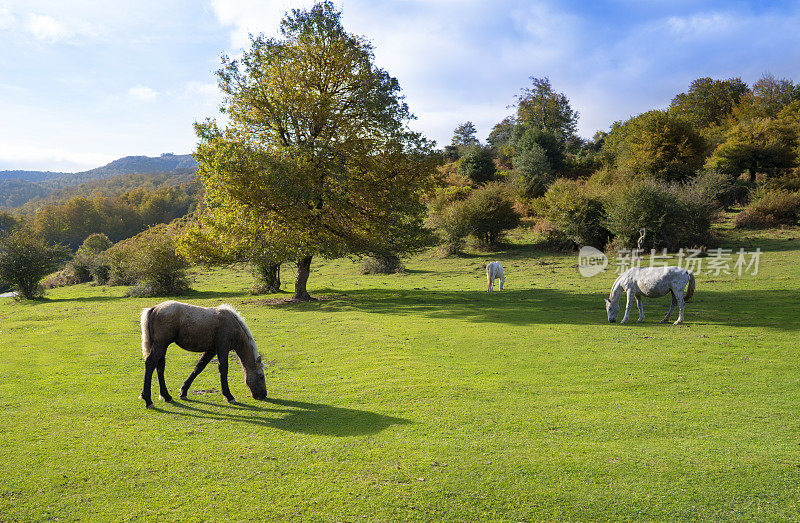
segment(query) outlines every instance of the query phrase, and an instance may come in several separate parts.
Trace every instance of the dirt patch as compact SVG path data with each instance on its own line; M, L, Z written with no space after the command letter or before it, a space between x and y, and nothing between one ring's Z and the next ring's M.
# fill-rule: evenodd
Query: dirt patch
M192 395L204 395L209 394L216 393L220 392L218 390L211 388L213 389L205 389L190 391Z

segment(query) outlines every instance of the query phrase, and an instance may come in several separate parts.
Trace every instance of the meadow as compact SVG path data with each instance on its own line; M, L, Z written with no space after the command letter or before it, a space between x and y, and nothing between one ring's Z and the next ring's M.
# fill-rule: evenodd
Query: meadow
M238 364L232 364L229 381L239 405L225 403L213 364L196 379L187 401L177 400L177 391L197 357L172 345L167 354L166 376L175 404L159 401L154 383L155 409L146 410L139 396L143 370L138 319L140 310L161 300L123 297L126 288L83 285L54 289L41 301L0 300L0 335L4 349L0 361L0 520L199 521L230 520L390 521L395 520L451 521L797 519L800 515L800 230L722 231L724 247L762 248L758 275L698 275L695 299L687 305L685 325L660 324L668 299L645 300L645 323L608 324L602 304L616 275L611 270L589 279L578 275L576 255L537 251L523 231L514 232L505 251L442 258L431 250L407 260L404 274L362 276L353 260L315 260L308 290L321 300L312 303L274 304L288 295L252 296L246 292L253 279L244 269L194 269L193 292L181 300L206 306L229 302L246 317L265 361L269 402L250 399ZM484 262L501 259L508 278L503 292L485 293ZM282 276L291 291L292 268L286 265Z

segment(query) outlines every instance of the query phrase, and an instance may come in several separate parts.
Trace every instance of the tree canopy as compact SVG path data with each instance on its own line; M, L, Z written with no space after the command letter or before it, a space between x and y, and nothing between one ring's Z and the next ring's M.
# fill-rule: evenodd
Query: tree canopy
M207 210L204 222L211 234L202 234L202 225L195 229L196 240L214 243L221 238L212 233L233 224L243 232L242 240L258 239L256 245L273 253L276 260L298 260L295 299L310 299L305 287L312 257L411 251L417 247L425 209L420 197L432 184L435 161L431 143L406 126L413 116L400 93L399 81L375 65L372 45L362 38L347 33L341 23L341 13L328 0L307 10L292 10L281 22L280 37L252 36L250 48L236 61L223 57L223 67L218 71L219 85L226 97L221 110L228 115L228 127L221 130L212 119L195 125L199 140L196 157L201 163L198 174L206 189Z
M541 78L531 77L531 87L521 89L521 93L517 97L517 112L516 121L525 127L533 127L552 133L564 142L576 132L579 114L571 108L568 98L562 93L557 93L552 87L548 77Z
M750 91L747 85L739 78L733 78L726 80L717 80L707 77L694 80L686 93L680 93L673 98L670 108L674 113L688 120L697 128L723 124L726 118L730 117L742 97Z

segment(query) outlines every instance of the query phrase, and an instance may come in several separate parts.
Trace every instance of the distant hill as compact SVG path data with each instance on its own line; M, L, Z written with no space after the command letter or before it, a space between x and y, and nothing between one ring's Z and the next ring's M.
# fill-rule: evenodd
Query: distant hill
M54 189L76 185L95 180L105 179L124 174L143 174L192 173L196 170L197 162L189 155L175 155L168 152L158 157L136 156L123 157L104 166L95 168L87 171L69 174L46 181L43 185Z
M40 182L49 180L71 174L72 173L41 171L11 170L5 170L0 172L0 182L7 180L21 180L31 182Z
M11 178L13 179L4 179L0 178L0 207L13 208L21 206L27 202L37 198L44 198L50 194L51 190L44 187L37 183L21 179Z
M0 206L9 208L18 207L35 198L44 198L55 190L71 187L98 180L104 180L122 175L135 174L177 176L183 181L194 176L198 163L189 155L176 155L169 152L156 157L138 156L129 156L113 161L106 165L86 171L75 173L12 170L0 171Z

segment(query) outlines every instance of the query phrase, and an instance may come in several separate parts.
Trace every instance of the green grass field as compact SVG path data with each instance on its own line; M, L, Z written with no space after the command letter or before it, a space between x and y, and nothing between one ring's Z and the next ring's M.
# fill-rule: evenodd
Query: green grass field
M315 262L308 290L325 299L309 304L268 305L265 300L281 296L249 296L252 277L244 270L197 270L194 292L182 300L207 307L228 301L245 315L266 362L270 402L251 400L238 365L231 365L230 385L240 405L228 405L219 392L218 374L213 364L196 380L188 401L160 402L154 380L155 410L146 410L139 396L143 371L138 320L140 309L161 300L124 298L125 288L78 286L53 290L39 303L0 299L0 406L0 520L153 520L164 521L263 520L356 521L427 520L697 520L720 519L798 520L800 510L800 230L775 230L762 233L725 232L724 246L763 249L758 276L698 276L695 301L687 305L685 326L660 325L668 299L645 300L645 324L608 324L602 304L616 275L608 272L587 280L577 275L577 256L536 251L519 232L506 252L442 259L429 252L407 261L404 275L362 276L350 259ZM174 397L197 357L172 345L167 354L167 380ZM487 295L482 265L495 258L506 266L506 290ZM282 278L290 284L293 270L286 265Z

